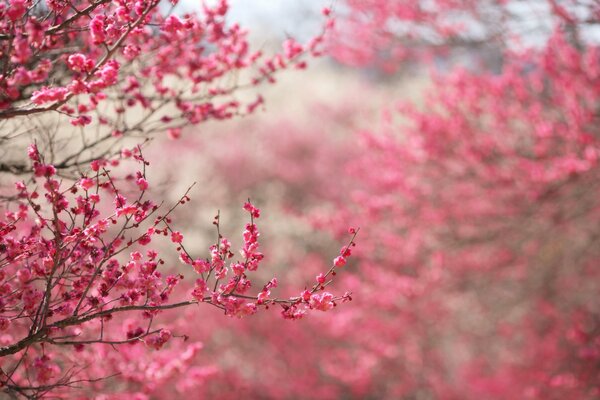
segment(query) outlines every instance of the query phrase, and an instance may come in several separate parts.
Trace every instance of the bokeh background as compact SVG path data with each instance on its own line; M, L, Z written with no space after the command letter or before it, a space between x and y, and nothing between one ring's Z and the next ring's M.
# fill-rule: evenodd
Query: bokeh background
M277 307L242 320L231 318L208 306L161 313L160 321L174 323L176 334L187 334L188 340L173 340L162 350L149 353L141 346L118 353L107 347L97 354L122 373L116 384L103 380L87 396L99 398L200 399L600 399L600 243L598 98L600 94L600 51L596 40L600 8L594 3L539 1L350 1L333 3L338 28L328 37L328 54L308 61L308 68L278 74L276 83L260 90L265 101L253 115L189 127L174 139L165 132L155 136L145 152L152 195L175 203L193 182L192 201L174 212L189 251L203 255L214 240L213 216L220 211L223 232L239 247L242 239L235 236L247 219L241 206L249 197L260 209L261 246L267 257L258 274L266 282L275 274L279 282L275 297L294 296L326 269L348 239L348 227L361 227L353 257L338 275L331 290L340 295L351 291L353 299L324 314L317 311L298 321L284 321ZM249 29L255 49L276 50L290 35L304 41L322 30L321 10L329 1L232 1L230 19ZM193 10L196 5L189 1L179 3L178 12ZM174 261L173 270L195 278ZM450 22L463 26L459 34L449 29ZM190 287L182 287L180 297L189 295ZM416 3L429 12L418 15Z
M334 284L336 292L352 291L354 300L322 315L316 312L301 321L282 321L277 309L243 320L230 319L213 310L185 310L184 318L193 328L190 337L204 344L194 361L180 371L194 376L193 398L448 399L591 399L600 397L600 314L598 268L598 187L596 107L597 101L594 46L595 28L583 29L583 48L555 33L560 22L546 2L519 2L509 24L487 27L506 36L501 45L476 24L472 25L478 40L427 57L417 54L434 40L394 59L382 49L383 61L348 46L318 60L310 60L308 70L287 72L263 93L265 104L255 115L189 129L177 141L159 137L149 159L169 158L168 164L150 173L165 195L176 201L190 180L198 182L190 206L178 209L183 232L202 249L209 245L214 235L210 221L220 209L225 232L233 232L245 221L240 205L249 197L263 210L261 237L267 259L264 279L274 274L281 282L276 295L294 295L300 282L310 286L316 274L331 262L349 227L361 227L355 256ZM276 46L289 35L305 38L319 29L319 11L326 2L232 2L232 16L250 29L258 46ZM173 391L189 392L191 383L172 379ZM354 43L359 49L376 45L355 32ZM341 20L353 16L345 4L336 4ZM485 29L494 14L478 14ZM365 9L384 2L362 2ZM516 31L522 40L505 39ZM515 54L525 47L530 58Z

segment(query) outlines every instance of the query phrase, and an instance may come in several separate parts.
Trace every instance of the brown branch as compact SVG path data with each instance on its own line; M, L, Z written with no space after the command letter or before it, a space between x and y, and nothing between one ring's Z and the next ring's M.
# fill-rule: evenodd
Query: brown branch
M0 357L14 354L38 342L49 342L47 335L53 328L64 328L70 326L79 325L85 322L105 316L117 313L131 311L152 311L173 309L200 303L196 300L190 300L171 304L157 306L137 305L119 307L101 311L83 316L77 316L66 318L44 327L32 334L24 338L12 345L0 347Z

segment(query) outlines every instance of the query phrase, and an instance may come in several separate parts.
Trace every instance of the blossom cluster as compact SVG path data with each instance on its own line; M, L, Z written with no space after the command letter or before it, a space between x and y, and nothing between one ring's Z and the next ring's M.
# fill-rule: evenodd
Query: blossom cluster
M77 361L69 360L69 353L61 350L71 348L77 352L96 351L94 345L134 345L142 342L150 349L159 349L175 337L184 337L168 327L153 327L153 321L165 310L203 303L222 309L227 316L244 317L270 306L282 306L284 316L298 318L311 309L326 311L332 308L336 300L345 299L323 291L328 282L321 281L306 295L283 299L275 298L270 291L277 287L277 278L270 279L257 294L252 291L255 282L249 275L258 269L265 256L259 250L259 232L255 220L260 217L260 210L249 201L243 206L251 218L243 233L243 245L236 261L230 241L221 235L219 216L214 219L219 241L210 247L210 258L194 257L186 247L183 233L174 229L173 210L191 201L188 190L177 203L165 212L147 196L151 188L146 175L147 161L139 147L124 149L117 158L92 160L88 172L72 184L61 180L55 167L45 162L36 145L32 144L27 151L35 172L31 184L21 181L16 184L17 198L14 210L7 210L0 222L0 328L3 332L0 355L4 357L2 384L10 390L18 391L25 387L26 393L34 394L46 387L62 388L77 378L72 371L81 367ZM198 276L190 295L178 300L181 290L176 291L190 274ZM164 236L185 267L169 266L170 253L159 245ZM136 166L137 171L120 176L129 163ZM123 336L114 327L124 323L128 326ZM331 270L321 277L329 277L335 273ZM350 250L343 250L344 258L350 255Z
M252 49L246 30L236 23L228 23L229 6L226 0L220 0L211 5L205 4L196 12L180 14L175 1L164 8L159 0L85 1L81 0L55 1L40 4L31 0L10 0L0 8L0 57L5 66L0 77L0 119L4 120L43 113L50 113L67 118L73 126L80 128L93 124L106 128L116 138L132 134L166 132L172 138L180 137L182 127L252 113L264 103L263 97L257 93L254 99L241 100L234 95L238 90L252 88L264 82L275 83L277 72L288 69L305 69L308 57L321 56L324 36L333 26L333 19L327 16L321 32L304 44L288 38L279 53L268 55Z

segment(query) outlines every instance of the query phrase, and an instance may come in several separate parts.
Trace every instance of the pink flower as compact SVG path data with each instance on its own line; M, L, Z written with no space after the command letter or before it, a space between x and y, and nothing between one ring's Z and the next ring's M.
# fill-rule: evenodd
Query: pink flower
M135 59L141 52L141 48L139 46L130 44L125 46L123 50L123 54L127 60L131 61Z
M171 241L174 243L181 243L183 239L183 235L179 232L177 231L173 231L171 235Z
M151 241L151 237L148 233L144 234L139 238L138 243L143 246L144 246L150 243Z
M343 267L346 263L346 258L345 258L342 256L337 256L333 261L333 265L336 267Z
M352 251L350 247L349 246L345 246L341 248L340 255L346 258L350 256L352 253ZM354 234L354 232L351 233Z
M79 181L78 185L83 189L86 190L88 190L94 186L95 184L93 180L89 178L83 178Z
M325 283L326 279L326 278L323 273L320 273L316 278L317 282L320 284L321 284Z
M50 177L56 174L56 170L54 166L47 164L42 164L36 163L34 166L34 172L35 176L40 177Z
M90 116L86 115L82 115L78 117L70 120L71 125L76 126L82 126L88 125L92 122L92 118Z
M23 17L23 16L27 10L27 6L25 0L10 0L10 5L6 11L6 14L9 18L13 22Z
M137 211L137 207L133 205L126 205L128 206L119 207L117 210L117 216L130 215L132 215L136 213Z
M136 183L141 191L143 191L147 190L149 186L147 180L143 178L138 178L140 179L137 179Z
M149 346L155 348L153 349L159 350L165 343L171 339L172 335L171 331L167 329L163 329L157 334L152 336L146 340L146 342Z
M28 146L28 157L33 161L40 161L40 157L38 149L36 144L34 143L33 143Z
M198 259L193 261L192 265L196 272L199 273L205 273L209 271L210 269L210 263L207 261L202 259Z
M311 295L310 291L306 290L304 290L300 295L303 301L308 302L310 299Z
M303 49L302 45L301 45L293 39L288 39L283 43L284 53L286 57L286 58L291 59L295 58L297 56L302 53Z
M163 31L173 33L177 32L183 29L184 29L185 25L178 17L174 15L170 15L170 16L166 18L161 28Z
M95 64L93 60L89 59L83 54L79 53L76 53L69 56L67 60L67 64L71 70L78 72L85 72L89 71L93 68Z
M116 60L111 60L105 64L101 69L96 72L96 75L100 77L104 87L111 86L117 83L120 66Z
M179 128L171 128L167 130L167 134L170 140L176 140L180 138L181 136L181 129Z
M253 218L259 218L260 216L260 209L254 207L252 203L248 201L244 205L244 210L248 211Z
M243 275L245 271L245 267L243 264L239 263L235 263L231 266L232 270L236 276L241 276Z
M328 311L334 307L333 299L333 295L328 292L324 292L321 294L313 294L310 298L309 303L311 308L322 311Z
M105 22L104 24L105 16L102 14L97 14L90 22L89 26L92 39L94 44L99 44L105 41L106 37L105 28Z
M283 309L281 313L284 319L295 320L301 319L305 314L306 316L306 310L302 309L299 309L296 305L289 307Z
M100 168L104 167L106 164L106 160L100 159L99 159L92 161L90 164L91 169L96 172L100 170Z
M61 101L65 99L68 93L67 89L62 87L54 88L43 87L39 90L33 92L31 99L33 103L40 105L48 102L52 102Z
M202 279L197 279L195 285L195 287L192 293L192 295L195 299L199 301L203 301L204 295L208 288L206 282Z
M257 302L258 304L262 304L267 300L268 300L270 293L270 291L266 290L264 290L260 292L257 297Z
M185 251L181 251L179 257L180 261L185 264L189 265L193 264L193 262L191 258Z
M269 288L276 288L278 286L278 282L277 278L273 277L267 284L266 287Z

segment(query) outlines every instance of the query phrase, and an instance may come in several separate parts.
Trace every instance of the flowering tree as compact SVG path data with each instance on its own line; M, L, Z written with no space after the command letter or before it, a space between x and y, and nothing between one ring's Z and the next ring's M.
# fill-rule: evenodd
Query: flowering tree
M182 126L199 123L212 119L223 119L252 112L262 103L262 97L237 99L235 94L266 81L274 83L276 71L292 67L305 68L305 54L318 55L324 32L303 46L289 38L284 44L284 52L268 57L250 48L246 31L236 24L226 24L228 6L226 1L219 1L214 7L204 6L200 14L173 15L176 2L159 7L161 1L60 1L38 2L16 0L1 4L1 37L3 69L0 80L0 118L7 125L2 137L4 142L27 134L43 125L51 137L42 142L38 135L40 151L54 155L65 142L57 140L52 128L60 121L69 121L76 134L92 123L95 129L83 139L80 147L74 145L51 161L57 169L69 169L89 163L93 158L114 153L114 144L127 137L166 132L172 137L179 137ZM22 160L12 163L2 163L2 171L27 172L28 166ZM44 114L42 122L31 117ZM331 26L330 20L324 30Z
M252 183L284 182L290 194L283 200L301 215L313 209L312 223L339 236L347 220L363 226L361 245L343 283L353 291L356 302L324 321L311 320L274 330L271 323L245 325L248 341L227 375L213 383L229 389L222 398L243 393L274 398L299 398L309 389L317 398L546 399L594 399L599 396L600 318L598 299L599 148L598 115L600 50L592 28L598 21L598 10L593 2L459 2L348 1L349 25L341 21L333 52L360 57L364 66L385 67L394 48L400 56L414 50L438 60L476 45L470 59L478 60L480 45L467 41L477 29L468 23L460 31L447 31L440 21L458 14L497 34L482 36L481 46L499 49L497 70L477 65L437 72L422 105L405 104L386 110L383 127L349 133L339 141L326 135L333 128L310 125L305 129L274 123L267 145L271 155L255 160L250 153L241 168L258 172ZM349 118L368 108L374 94L365 90L353 108L320 106L320 111L346 129ZM535 36L515 16L533 18L518 7L543 7L535 26L551 25L546 31L534 29ZM306 268L321 268L320 257L303 255ZM480 19L483 10L501 15L511 11L510 18ZM239 176L223 176L235 189L245 184ZM273 357L267 366L252 361L268 351ZM225 171L226 157L216 156L217 171ZM404 58L394 58L393 68L405 67ZM221 346L240 345L241 338L235 337ZM260 371L261 380L246 370ZM374 49L364 43L386 45ZM426 28L440 33L433 37Z
M572 43L581 48L587 43L598 41L592 32L597 20L598 6L593 2L582 1L540 0L523 1L473 0L434 0L430 2L391 1L387 0L346 0L344 24L340 24L331 51L336 58L345 63L357 66L376 66L390 73L397 72L411 65L421 66L425 63L442 60L455 62L466 59L470 61L471 66L498 69L509 56L503 52L508 49L525 49L533 47L541 48L558 25Z
M234 97L241 89L274 80L274 73L289 67L304 68L306 54L318 55L323 33L304 46L289 38L284 44L284 52L268 58L250 50L246 32L237 25L226 25L227 3L220 0L214 7L204 6L200 14L179 16L173 13L174 3L168 6L156 1L47 1L13 0L0 4L0 40L2 71L0 78L1 143L13 154L0 164L0 171L20 176L15 189L2 188L4 214L0 222L0 385L5 393L15 397L74 396L74 388L120 392L125 397L160 391L160 385L174 380L183 388L192 387L211 370L194 370L185 382L176 375L184 365L192 366L201 344L174 344L161 356L147 356L150 349L160 349L172 338L188 339L185 333L170 329L182 324L162 325L159 314L166 310L206 303L235 318L253 314L260 308L279 307L284 318L299 319L310 309L328 311L350 295L336 296L324 290L351 253L356 231L351 231L352 238L314 284L283 300L270 294L277 285L275 277L260 284L250 278L265 257L259 250L257 223L261 211L248 201L244 206L250 220L243 233L243 244L237 257L228 239L221 234L219 213L215 218L216 238L206 259L187 246L173 219L174 209L191 201L191 188L169 207L157 202L146 173L150 162L142 153L145 139L158 132L167 132L172 139L180 136L182 126L251 113L262 103L262 97L243 101ZM178 258L185 268L168 268ZM28 141L27 157L17 156ZM112 390L102 384L104 379L111 377ZM126 141L139 143L128 147Z

